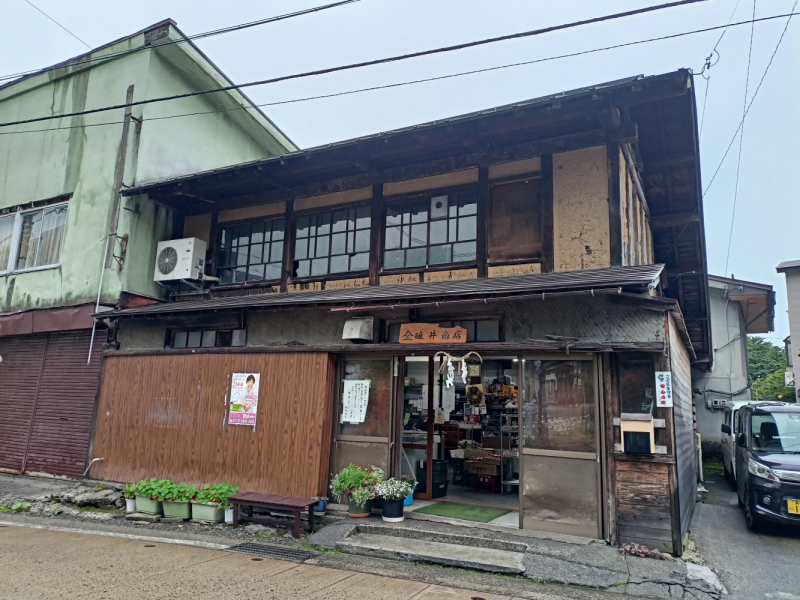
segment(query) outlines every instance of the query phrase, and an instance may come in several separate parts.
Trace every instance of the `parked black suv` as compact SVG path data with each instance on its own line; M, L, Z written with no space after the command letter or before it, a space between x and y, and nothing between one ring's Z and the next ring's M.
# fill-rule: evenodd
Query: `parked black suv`
M789 525L800 525L800 405L781 402L763 402L740 407L736 454L736 472L739 503L744 506L746 521L749 528L757 530L762 522Z

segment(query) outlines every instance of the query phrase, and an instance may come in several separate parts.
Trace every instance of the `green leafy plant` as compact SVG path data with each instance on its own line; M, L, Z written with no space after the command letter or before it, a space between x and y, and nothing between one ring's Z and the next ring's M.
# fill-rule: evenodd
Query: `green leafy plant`
M340 501L348 496L353 490L364 487L366 483L371 477L371 473L359 466L352 463L347 467L343 468L340 472L335 475L331 482L330 488L332 492Z
M374 485L369 487L360 487L350 491L349 496L350 501L360 506L364 506L369 501L375 498L375 489Z
M148 480L143 480L136 484L135 489L135 496L142 496L151 500L163 500L171 490L171 488L174 484L168 480L157 480L155 477Z
M402 479L391 478L381 482L377 485L376 496L388 500L403 500L411 493L413 488L412 484L407 481Z
M132 483L127 483L122 491L122 494L125 499L131 499L135 498L136 493L137 485Z
M31 507L31 503L25 502L19 502L11 505L11 512L18 513L28 512Z
M210 484L198 491L194 499L197 503L218 503L227 506L229 497L239 492L239 486L231 486L226 482L219 484Z
M165 500L175 502L187 502L194 498L197 495L198 491L196 487L183 483L177 484L170 482L169 486L165 486L165 495L159 500Z

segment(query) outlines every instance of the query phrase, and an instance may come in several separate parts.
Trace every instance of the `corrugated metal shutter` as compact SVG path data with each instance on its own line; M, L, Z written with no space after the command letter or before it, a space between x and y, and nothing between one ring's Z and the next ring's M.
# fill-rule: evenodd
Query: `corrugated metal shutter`
M92 361L87 365L91 334L88 330L75 332L49 334L41 376L38 396L25 465L26 472L38 472L80 478L85 470L98 388L98 379L105 332L96 332Z
M22 468L33 414L39 379L39 373L43 363L47 334L18 336L0 338L0 354L4 361L0 368L0 468L18 471Z

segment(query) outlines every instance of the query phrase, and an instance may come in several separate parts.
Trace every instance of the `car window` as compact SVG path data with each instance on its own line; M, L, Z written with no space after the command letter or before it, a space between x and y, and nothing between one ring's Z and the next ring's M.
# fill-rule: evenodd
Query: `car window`
M774 452L800 452L800 413L773 413L769 414L753 414L751 420L752 446L754 450Z
M738 422L739 421L738 417L739 409L735 409L732 414L733 416L731 425L732 425L733 434L734 434L738 433L739 429Z
M731 414L730 410L726 409L723 412L723 423L727 425L730 425L730 418Z

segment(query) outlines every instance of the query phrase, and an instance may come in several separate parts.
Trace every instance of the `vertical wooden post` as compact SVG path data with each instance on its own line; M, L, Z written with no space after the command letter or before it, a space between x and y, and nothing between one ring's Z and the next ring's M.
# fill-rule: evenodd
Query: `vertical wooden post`
M295 224L293 205L293 198L286 201L284 242L283 255L283 260L280 285L280 293L287 293L288 289L288 283L292 274L292 263L294 246Z
M543 273L554 272L554 234L553 211L554 194L553 181L553 154L542 154L541 159L541 199L542 221L542 254L543 260L541 269Z
M602 372L603 378L604 429L606 464L604 481L606 490L605 496L608 540L612 545L616 545L618 540L617 531L616 465L614 452L615 436L615 428L613 424L613 419L620 414L616 372L616 357L612 352L601 357Z
M477 196L477 234L476 238L477 254L477 274L478 278L484 278L488 277L488 239L489 211L490 191L487 166L479 167L478 174L479 174Z
M609 233L610 267L616 267L622 266L622 230L620 176L619 145L617 142L607 144L608 193L609 221Z
M209 235L209 239L207 244L206 263L206 267L204 271L206 275L217 276L218 263L217 256L217 240L218 218L218 211L211 212L211 219ZM209 262L213 267L210 273L207 269Z
M131 117L131 104L133 100L134 90L134 86L130 85L127 90L126 99L126 106L124 114L121 140L114 175L112 212L109 230L109 240L106 247L105 268L110 268L112 264L116 244L121 198L121 190L123 181L126 158Z
M378 286L380 282L381 254L384 213L383 206L383 183L377 183L373 185L371 209L370 253L369 286Z
M662 414L665 419L667 438L667 453L674 458L674 462L668 467L671 527L673 551L674 556L681 556L683 547L679 488L677 472L678 468L678 458L675 445L675 430L673 409L664 408ZM666 371L671 370L670 328L668 313L665 313L665 353L660 356L659 362L660 366L659 370Z

